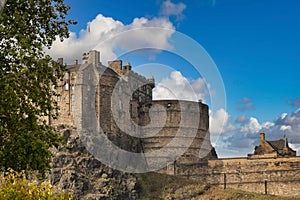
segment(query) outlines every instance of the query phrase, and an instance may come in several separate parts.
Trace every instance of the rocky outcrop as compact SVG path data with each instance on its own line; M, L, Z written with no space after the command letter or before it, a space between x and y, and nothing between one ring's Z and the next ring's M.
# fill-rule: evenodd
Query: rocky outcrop
M51 182L59 191L73 191L73 195L75 199L86 199L90 200L103 199L137 199L138 195L137 190L137 180L134 175L114 170L104 165L87 152L80 140L79 136L74 127L59 125L57 128L58 132L64 136L66 141L65 145L53 151L54 156L52 164L52 169L50 177Z

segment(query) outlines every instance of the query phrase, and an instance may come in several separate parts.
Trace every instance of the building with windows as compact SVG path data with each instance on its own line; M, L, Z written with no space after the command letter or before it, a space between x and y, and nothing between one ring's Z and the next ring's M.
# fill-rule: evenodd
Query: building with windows
M180 152L181 158L175 161L167 156L158 158L157 156L153 160L162 159L168 166L166 173L172 174L183 173L184 169L187 165L199 165L199 163L207 163L207 158L217 158L216 153L210 142L209 127L208 106L200 102L172 100L160 100L156 101L152 99L152 91L155 86L155 81L153 76L147 78L138 74L133 71L130 63L119 60L109 62L107 67L100 62L100 52L94 50L83 54L83 63L80 65L76 59L72 65L67 65L65 75L63 79L59 81L59 86L56 93L61 94L56 99L60 108L60 115L58 119L52 121L54 125L63 124L76 126L75 121L78 102L83 102L86 97L95 89L95 107L97 119L101 128L108 138L119 147L128 151L149 153L157 151L162 148L166 148L166 151L173 152ZM83 84L82 79L89 81L98 80L94 88L87 87L78 93L78 87ZM63 63L63 59L60 57L59 62ZM177 142L171 143L175 137Z
M248 154L248 158L268 158L287 157L295 157L296 155L296 151L289 147L288 140L288 138L276 140L274 141L267 141L265 138L265 133L260 133L260 144L259 146L255 146L255 149L253 154Z

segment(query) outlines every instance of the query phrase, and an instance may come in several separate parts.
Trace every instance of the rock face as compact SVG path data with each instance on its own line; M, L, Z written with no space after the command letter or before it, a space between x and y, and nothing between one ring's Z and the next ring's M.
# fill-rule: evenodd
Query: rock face
M134 175L114 170L104 165L87 152L81 142L78 134L75 128L69 126L61 125L57 127L59 133L63 135L66 139L66 144L62 147L53 151L54 156L52 164L52 169L50 177L51 182L58 190L65 191L73 191L73 195L75 199L87 199L91 200L102 199L137 199L138 195L137 190L137 180Z

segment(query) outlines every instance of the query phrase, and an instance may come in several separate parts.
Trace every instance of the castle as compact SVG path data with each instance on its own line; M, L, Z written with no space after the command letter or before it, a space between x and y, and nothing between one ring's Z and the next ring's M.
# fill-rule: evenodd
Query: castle
M55 97L60 108L60 118L50 120L53 125L64 124L76 126L76 104L88 95L90 91L95 90L96 92L93 104L98 123L105 134L114 144L127 151L148 153L163 148L171 152L175 149L184 149L183 153L175 161L164 155L156 157L164 162L166 166L159 172L175 175L180 175L194 179L200 179L214 185L241 189L255 192L289 196L300 196L300 158L296 156L295 151L290 148L287 140L267 141L264 134L260 134L260 145L255 148L254 153L242 158L234 158L218 159L217 155L210 142L208 106L200 102L173 100L152 100L152 91L155 86L155 81L153 77L146 78L134 72L129 62L123 64L121 60L109 62L107 67L100 62L100 53L94 50L83 54L83 63L79 64L76 59L72 65L67 66L64 78L59 81L59 87L55 89L60 95ZM81 89L80 97L75 91L78 86L78 79L90 80L94 78L91 72L95 72L98 78L95 88L86 87ZM59 62L63 63L63 59L59 58ZM176 142L171 141L177 136ZM92 105L82 105L88 107Z
M93 50L88 53L83 54L83 63L80 65L76 59L72 65L67 65L65 75L63 79L59 81L59 86L56 91L61 95L56 97L60 111L60 117L56 120L51 120L51 124L64 124L75 126L74 121L77 101L82 101L83 97L77 97L75 93L78 82L80 68L86 70L85 74L87 81L91 79L91 72L95 67L99 80L96 87L95 108L98 122L105 135L114 143L121 148L127 151L136 152L150 153L163 148L167 151L173 152L182 151L181 157L175 159L160 155L154 159L161 159L167 167L161 170L169 174L180 174L182 170L185 171L186 166L207 163L207 159L217 159L217 154L211 144L209 134L209 125L208 106L200 102L172 100L152 100L152 90L155 86L155 81L153 77L146 78L134 72L129 62L124 65L121 60L112 61L108 62L108 67L104 66L100 61L100 52ZM177 134L177 141L168 145ZM63 60L61 57L58 61L63 64ZM128 133L135 136L133 137L128 136ZM90 89L83 89L86 92Z

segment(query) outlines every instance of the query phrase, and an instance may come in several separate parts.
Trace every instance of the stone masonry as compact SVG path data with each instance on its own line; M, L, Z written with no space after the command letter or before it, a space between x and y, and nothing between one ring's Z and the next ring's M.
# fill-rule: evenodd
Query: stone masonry
M126 61L125 65L119 60L109 62L107 67L101 64L100 59L100 53L94 50L87 53L83 54L83 64L79 64L76 59L72 65L67 65L64 79L60 80L58 89L59 96L55 97L60 107L60 117L56 120L51 120L54 125L64 124L71 126L76 126L74 119L77 111L76 102L81 101L83 97L79 98L75 93L77 81L80 69L90 69L95 68L98 75L99 81L96 87L95 108L98 122L103 131L111 141L121 148L128 151L149 153L164 147L169 151L169 155L176 153L180 153L181 157L177 158L175 162L170 159L168 155L153 159L163 159L167 168L163 170L165 173L174 174L180 173L179 164L196 164L200 162L207 162L207 158L217 158L215 151L210 142L208 127L208 106L200 102L169 100L152 101L152 90L155 86L155 81L153 77L146 78L132 71L130 63ZM166 145L178 135L176 145ZM91 79L90 71L85 73L86 79ZM155 133L150 137L140 138L140 136L145 136L150 133ZM130 133L137 137L131 137L126 133ZM166 119L164 123L160 123L162 119ZM160 114L166 113L164 117ZM62 58L58 61L63 62Z
M67 65L65 76L59 83L57 91L60 95L55 97L60 107L60 117L55 120L50 120L53 125L73 127L79 126L75 122L82 119L78 119L76 106L93 90L97 91L91 105L81 105L93 107L97 121L105 134L114 144L127 151L144 153L155 156L149 160L159 160L165 163L165 167L159 172L184 176L188 178L201 180L225 188L236 188L254 192L288 196L300 196L300 157L296 156L295 151L289 148L287 140L266 141L264 135L260 135L261 139L260 145L256 147L254 153L244 158L217 159L217 155L210 142L208 106L200 102L169 100L163 100L153 101L152 96L152 90L155 86L155 81L153 77L146 78L134 72L129 62L124 63L120 60L108 62L108 68L100 63L100 53L95 51L83 54L83 63L79 64L76 59L72 65ZM78 78L95 79L95 75L99 79L94 88L78 85ZM151 154L162 149L166 151L161 155ZM126 186L124 194L136 189ZM81 93L75 93L77 87L81 87ZM175 158L171 156L179 152L181 156ZM60 183L59 177L55 175L55 182ZM63 58L58 60L63 64ZM83 75L81 69L86 69ZM89 188L96 188L99 186L92 186Z

